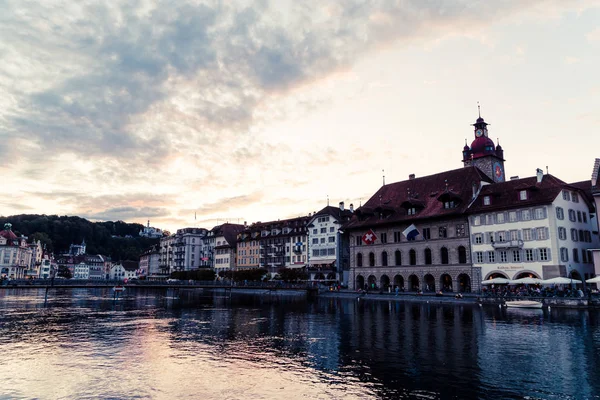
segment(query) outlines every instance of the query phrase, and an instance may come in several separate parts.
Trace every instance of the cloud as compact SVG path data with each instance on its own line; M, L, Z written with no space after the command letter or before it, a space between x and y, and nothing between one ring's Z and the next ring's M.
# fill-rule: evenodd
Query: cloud
M586 37L589 42L599 42L600 40L600 27L598 27L586 34Z
M135 208L137 207L117 207L115 208L107 209L102 211L88 214L84 213L78 214L82 217L92 220L110 221L123 220L128 221L156 217L163 217L167 216L171 213L163 208L147 207Z
M352 0L301 2L279 0L243 1L172 2L157 0L118 0L102 2L34 1L0 1L0 137L0 156L11 162L22 161L24 179L44 179L50 191L37 193L43 198L75 213L105 218L116 216L143 218L144 211L156 217L169 207L178 207L176 194L184 192L213 193L197 212L213 213L264 200L254 188L307 180L296 171L334 166L343 167L348 159L363 160L369 156L368 151L340 149L323 145L327 158L312 152L312 144L285 145L279 137L263 137L263 126L302 106L309 110L315 105L300 99L286 100L294 91L345 70L378 49L401 41L410 42L453 35L466 35L494 21L533 9L562 8L562 1L531 1L525 6L517 0L498 2L475 2L464 0L441 2L406 1L398 2ZM227 191L253 182L249 195L233 196ZM160 187L159 197L144 187ZM66 185L76 190L62 191ZM596 38L595 30L587 38Z

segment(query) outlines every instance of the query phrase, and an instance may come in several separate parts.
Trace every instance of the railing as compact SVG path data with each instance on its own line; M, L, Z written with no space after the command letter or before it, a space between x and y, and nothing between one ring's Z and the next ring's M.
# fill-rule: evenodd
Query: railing
M515 248L519 248L519 249L523 248L524 243L523 240L509 240L511 241L499 242L493 242L492 245L494 249L502 249Z

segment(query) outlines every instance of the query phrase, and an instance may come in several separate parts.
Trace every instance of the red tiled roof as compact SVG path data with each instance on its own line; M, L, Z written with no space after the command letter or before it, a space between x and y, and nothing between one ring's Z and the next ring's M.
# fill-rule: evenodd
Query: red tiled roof
M0 235L10 241L18 239L18 238L15 233L11 231L13 230L2 230L1 232L0 230Z
M481 182L492 183L491 179L475 166L447 171L432 175L384 185L361 207L355 211L355 215L350 222L344 225L346 229L403 222L411 222L422 219L459 215L465 212L473 197L473 185L478 189ZM454 200L457 205L453 208L444 208L443 200ZM415 215L408 215L406 207L414 207L418 210Z

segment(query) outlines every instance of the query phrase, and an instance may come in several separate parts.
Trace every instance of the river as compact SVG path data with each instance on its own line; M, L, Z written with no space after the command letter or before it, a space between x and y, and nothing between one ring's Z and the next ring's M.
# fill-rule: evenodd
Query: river
M105 398L170 399L574 399L600 398L600 311L556 309L548 310L511 310L467 304L432 305L424 303L327 298L308 301L301 296L268 295L264 296L222 294L201 291L132 289L115 302L109 289L52 289L46 302L43 289L0 289L0 399L90 399Z

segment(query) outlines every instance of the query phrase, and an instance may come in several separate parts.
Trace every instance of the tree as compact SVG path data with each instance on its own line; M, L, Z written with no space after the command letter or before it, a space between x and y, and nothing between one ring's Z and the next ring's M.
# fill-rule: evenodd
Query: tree
M292 282L306 280L308 279L308 275L303 269L295 268L281 268L278 272L280 279L286 282Z

